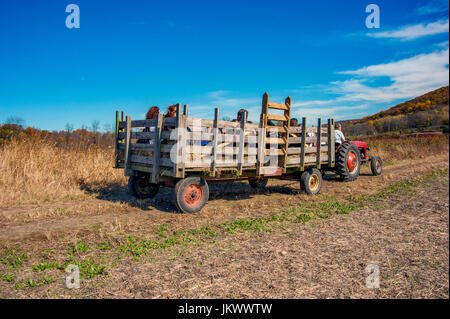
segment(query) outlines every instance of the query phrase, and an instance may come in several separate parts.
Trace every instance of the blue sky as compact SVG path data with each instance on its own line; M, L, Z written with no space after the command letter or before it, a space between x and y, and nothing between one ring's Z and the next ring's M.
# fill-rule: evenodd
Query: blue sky
M190 116L212 118L214 107L220 107L221 115L233 117L239 108L248 108L250 120L258 121L262 94L267 90L272 101L281 102L289 95L293 98L293 116L314 120L318 117L341 119L360 118L448 84L449 38L449 10L447 1L376 1L233 1L189 1L39 0L5 0L0 2L0 123L12 116L21 116L28 125L43 129L60 130L68 121L77 128L99 119L101 125L113 123L115 109L123 110L134 119L142 119L149 106L156 105L165 110L169 104L189 104ZM380 7L380 29L367 29L365 8L372 2ZM65 6L74 3L80 7L80 29L67 29Z

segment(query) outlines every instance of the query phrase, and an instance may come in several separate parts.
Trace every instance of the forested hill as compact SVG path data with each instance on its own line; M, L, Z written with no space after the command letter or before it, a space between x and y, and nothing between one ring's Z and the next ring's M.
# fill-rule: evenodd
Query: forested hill
M344 129L348 135L369 135L391 131L426 130L434 129L439 130L448 130L449 120L449 86L445 86L405 102L403 102L388 109L360 119L341 121Z

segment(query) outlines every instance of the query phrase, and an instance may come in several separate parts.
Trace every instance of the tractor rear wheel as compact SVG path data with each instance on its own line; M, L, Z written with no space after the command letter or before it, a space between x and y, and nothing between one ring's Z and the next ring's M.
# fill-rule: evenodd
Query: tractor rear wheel
M321 189L322 185L322 176L321 172L317 169L313 168L306 171L302 173L300 180L301 189L305 190L306 193L310 195L315 195L319 193Z
M265 188L268 182L268 181L267 177L266 179L250 179L249 182L250 186L255 189L260 189Z
M371 158L371 170L373 175L376 176L381 175L382 171L382 161L380 157L379 156L375 156Z
M143 176L130 176L128 182L128 190L130 194L137 198L142 199L152 198L156 196L159 190L159 184L154 184L149 182L147 177Z
M185 178L177 182L174 191L175 203L177 207L181 212L186 213L195 213L201 210L206 204L208 200L209 196L209 188L207 182L201 177L194 176Z
M360 152L358 148L353 144L349 142L344 142L339 148L336 154L336 173L341 176L341 179L345 181L352 181L358 178L360 172L361 160Z

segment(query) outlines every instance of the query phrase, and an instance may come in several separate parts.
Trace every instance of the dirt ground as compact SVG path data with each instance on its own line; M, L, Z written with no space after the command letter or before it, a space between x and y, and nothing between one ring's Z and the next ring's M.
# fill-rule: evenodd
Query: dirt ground
M123 186L102 194L90 194L83 200L56 202L0 208L0 297L7 298L241 298L449 298L449 215L448 152L437 157L388 163L380 177L371 176L369 168L365 167L358 181L347 183L338 182L332 174L327 175L320 196L310 197L299 191L298 182L272 180L266 190L254 190L246 183L219 184L211 186L210 202L199 214L178 214L172 203L172 190L163 188L155 199L142 201L131 198ZM64 285L66 275L63 271L66 264L79 264L82 274L80 289L67 289ZM380 288L366 288L366 269L370 263L379 267Z

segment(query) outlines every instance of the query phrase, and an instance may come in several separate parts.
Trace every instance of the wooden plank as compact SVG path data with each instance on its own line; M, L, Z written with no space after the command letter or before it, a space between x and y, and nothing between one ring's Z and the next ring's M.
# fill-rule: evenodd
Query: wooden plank
M283 110L288 110L288 106L287 108L286 104L277 103L269 102L268 104L268 108Z
M287 133L288 131L286 127L282 126L268 126L270 125L266 126L266 131L272 132Z
M296 165L300 164L301 167L301 158L299 157L288 157L288 165ZM314 167L316 164L317 160L316 156L306 156L304 162L304 164L312 164ZM323 155L320 157L321 163L324 162L326 163L328 161L328 157L327 155Z
M213 127L214 123L214 120L197 118L193 118L191 117L186 119L187 126L193 126L194 123L200 123L200 124L202 128ZM235 122L219 120L217 121L218 128L234 128L238 129L240 127L240 123L239 122ZM247 128L252 128L256 129L259 127L258 124L250 123L247 122L246 125Z
M115 168L119 167L118 166L118 160L119 142L118 136L119 132L119 111L116 111L116 115L115 130L115 151L114 155L115 159Z
M321 162L320 154L321 150L321 118L318 118L317 127L317 149L316 154L317 158L316 160L317 168L321 169L320 168Z
M157 120L154 132L155 136L154 137L154 142L153 146L154 150L153 155L153 160L152 167L153 165L152 175L151 177L152 183L158 183L159 181L160 158L160 147L161 135L163 124L162 126L163 120L163 115L158 113Z
M218 132L219 112L219 108L215 108L214 122L213 125L213 133L212 154L211 165L210 167L212 176L216 176L216 172L217 154Z
M141 165L132 163L130 163L129 166L130 169L134 171L140 171L148 173L152 173L152 167L148 166Z
M133 139L153 139L154 135L154 132L131 132L130 138ZM119 134L119 138L126 138L126 132L122 132L120 133Z
M275 155L279 156L280 155L284 155L284 151L281 149L269 148L271 149L266 149L265 151L265 155L273 155L271 156Z
M286 144L285 140L283 138L267 137L266 140L266 144L274 144L279 145Z
M129 158L129 162L134 163L151 164L153 164L153 155L151 158L150 156L136 155L130 154Z
M185 163L186 167L186 169L197 168L205 168L209 169L211 166L211 161L189 161ZM229 161L223 161L219 159L218 159L216 163L216 168L226 168L224 167L232 168L236 169L238 165L238 160L234 159ZM256 156L254 156L250 157L244 158L244 162L242 164L242 168L247 167L256 166L257 162Z
M239 144L238 159L237 157L238 163L238 175L240 176L242 173L242 165L244 154L245 134L245 127L246 121L247 119L246 114L244 111L243 116L241 116L241 130L239 140Z
M171 158L164 157L160 157L160 166L171 167L171 168L175 166L171 159ZM173 176L172 173L173 175L173 169L170 176Z
M260 118L258 141L258 150L256 172L257 176L263 175L263 167L265 164L265 154L267 133L266 129L267 123L267 116L268 110L269 96L267 92L264 92L262 100L262 106Z
M334 130L334 120L332 119L328 119L328 148L329 164L328 162L329 167L334 167L335 163L335 149Z
M300 168L302 171L304 170L305 158L306 138L306 134L302 134L301 139L301 143L300 162ZM306 119L304 116L302 119L302 128L303 132L306 132Z
M130 150L129 145L130 147L131 131L131 117L127 115L126 120L127 124L126 129L125 154L124 172L125 176L127 176L127 172L129 161L129 154Z
M152 119L153 120L133 120L131 124L132 129L133 128L140 127L154 127L156 124L156 120ZM126 122L122 122L119 124L119 128L125 128L126 126Z
M163 126L176 126L177 124L177 118L175 117L165 117L164 119ZM177 109L178 111L178 108Z
M289 118L287 116L283 115L271 114L267 114L267 120L284 121L289 121Z
M290 147L288 150L288 154L290 155L295 154L300 155L302 150L302 148L300 147ZM305 147L305 154L312 153L316 153L317 149L316 147Z
M289 138L289 134L285 132L283 136L285 143L282 147L284 151L283 166L283 173L286 173L287 154L289 146L287 139ZM288 96L285 100L285 104L287 108L284 112L285 117L289 120L284 125L286 128L288 132L290 128L290 106L292 101L290 96Z
M153 151L154 147L153 144L143 143L130 143L130 150L134 151L138 150L147 151ZM126 148L126 147L125 143L119 143L118 149L121 150L125 150Z
M299 137L289 137L288 139L288 143L291 144L302 144L303 142L304 134L300 134L302 135ZM317 141L317 137L305 137L305 142L308 144L316 143Z
M176 118L175 125L175 129L177 133L177 139L175 156L174 160L173 173L175 177L179 177L179 169L182 165L179 163L183 161L183 158L180 158L181 154L181 137L182 133L180 128L181 126L181 115L180 104L177 104L176 111L176 115L175 120Z
M180 177L183 178L185 177L185 171L186 151L186 135L185 133L187 132L186 125L186 117L183 113L181 116L180 126L178 127L179 133L180 131L179 136L178 143L181 143L180 148L180 152L181 160L179 164L179 168L177 169L181 170L180 175L181 173Z
M294 134L298 133L302 133L303 131L302 126L291 126L289 129L289 133L294 133ZM316 128L311 127L307 127L306 130L306 132L312 132L316 133ZM322 127L321 130L322 133L324 134L328 134L328 128L326 127Z

